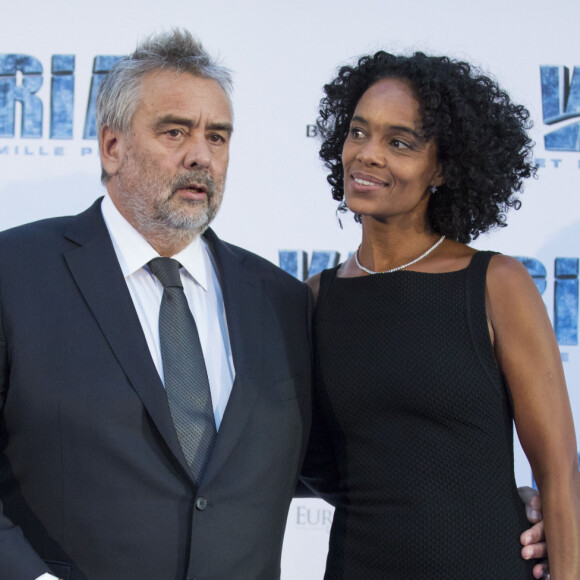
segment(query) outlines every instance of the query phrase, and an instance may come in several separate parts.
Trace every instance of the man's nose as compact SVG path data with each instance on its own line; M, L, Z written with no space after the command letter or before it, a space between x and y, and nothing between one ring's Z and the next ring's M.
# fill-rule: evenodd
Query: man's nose
M188 168L197 167L208 168L210 164L212 155L209 145L206 140L204 135L193 135L187 144L184 160L184 165Z

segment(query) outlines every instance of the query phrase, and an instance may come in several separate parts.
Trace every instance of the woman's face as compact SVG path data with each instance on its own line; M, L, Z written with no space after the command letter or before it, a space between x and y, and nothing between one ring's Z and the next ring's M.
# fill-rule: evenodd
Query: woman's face
M380 80L367 89L358 102L351 121L349 133L344 143L342 153L345 199L350 211L363 215L363 223L366 216L390 222L394 220L404 224L425 223L429 194L428 187L441 185L443 181L434 141L424 141L418 103L409 85L405 80L390 78Z

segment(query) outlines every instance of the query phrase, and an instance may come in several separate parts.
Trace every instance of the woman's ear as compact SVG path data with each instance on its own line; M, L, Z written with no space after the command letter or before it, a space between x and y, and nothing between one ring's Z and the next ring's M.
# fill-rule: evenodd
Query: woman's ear
M434 174L432 179L430 185L431 186L439 187L445 183L445 181L443 173L443 168L441 163L438 163L436 171Z

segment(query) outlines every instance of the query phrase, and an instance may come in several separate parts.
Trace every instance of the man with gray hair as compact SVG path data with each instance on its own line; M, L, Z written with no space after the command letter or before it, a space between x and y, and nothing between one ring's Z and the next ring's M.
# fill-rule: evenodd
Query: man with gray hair
M225 184L232 127L230 72L216 64L188 32L177 30L149 38L129 57L117 63L100 88L96 109L103 180L108 194L81 215L32 223L0 234L0 350L1 460L0 578L23 580L56 577L71 580L271 580L279 577L281 548L287 513L305 448L310 420L310 295L306 287L263 259L219 240L208 227L220 206Z

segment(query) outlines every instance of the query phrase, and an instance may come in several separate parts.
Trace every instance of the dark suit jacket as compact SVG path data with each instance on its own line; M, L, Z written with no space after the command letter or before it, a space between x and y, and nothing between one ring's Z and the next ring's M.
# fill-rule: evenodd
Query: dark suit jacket
M311 299L306 287L263 259L219 240L211 230L205 234L216 261L222 286L236 373L234 385L207 470L198 490L192 482L172 422L167 401L97 203L79 216L45 220L0 233L0 442L0 495L5 509L0 520L0 579L30 580L50 569L59 577L72 580L271 580L279 577L281 548L287 512L303 455L310 422L310 373L309 322Z

